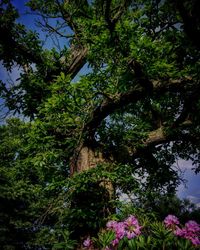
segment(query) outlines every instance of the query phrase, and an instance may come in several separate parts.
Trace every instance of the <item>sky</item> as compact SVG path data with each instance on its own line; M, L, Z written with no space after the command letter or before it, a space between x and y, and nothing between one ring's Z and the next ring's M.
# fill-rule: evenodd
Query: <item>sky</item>
M193 168L192 163L191 161L186 161L181 159L179 159L178 163L180 169L184 172L183 177L186 181L186 183L184 184L179 185L177 192L177 195L181 198L186 198L190 200L194 203L197 204L198 207L200 207L200 174L195 174L193 170L191 169Z
M178 162L178 164L181 169L184 173L183 177L186 179L186 184L182 184L178 187L177 194L180 198L185 198L189 199L200 207L200 174L196 175L192 169L192 163L191 161L187 161L180 159ZM29 29L38 30L38 27L34 25L34 20L38 20L39 17L33 15L31 16L26 13L27 9L24 5L27 1L28 0L14 0L12 1L14 5L19 11L21 17L20 17L18 21L23 24ZM9 77L7 72L3 66L1 62L0 63L0 80L6 81L7 80L8 80L10 76L14 82L18 77L19 79L20 71L18 67L14 67L12 72ZM52 46L53 44L52 39L48 38L44 46L47 48ZM86 67L82 69L79 73L79 75L87 73L87 65ZM45 35L41 30L39 33L41 39L45 39ZM0 98L0 104L2 104L2 100ZM63 42L62 40L61 43Z

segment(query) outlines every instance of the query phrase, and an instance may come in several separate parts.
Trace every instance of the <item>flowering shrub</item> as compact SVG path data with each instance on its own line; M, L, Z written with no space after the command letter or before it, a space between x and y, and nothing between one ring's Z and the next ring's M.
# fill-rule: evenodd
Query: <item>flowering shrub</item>
M172 228L173 230L174 226L177 227L175 226L180 224L180 223L177 217L173 215L168 215L164 220L164 224L165 224L167 228Z
M84 239L83 246L89 249L90 247L91 249L93 242L92 244L92 240L88 237L85 241Z
M200 238L199 240L200 232L200 225L194 221L188 221L185 225L185 227L181 228L178 226L180 223L177 217L173 215L169 215L165 218L164 223L168 229L169 228L172 229L174 234L179 237L181 237L187 239L191 241L193 245L197 246L200 245Z
M124 221L120 222L115 221L111 221L107 223L107 229L113 230L115 233L115 239L113 240L111 245L114 247L118 245L120 240L125 237L127 237L129 240L140 235L141 233L141 229L142 227L140 226L138 221L135 216L131 215Z
M84 249L97 250L97 249L104 250L143 249L175 249L179 250L186 249L196 249L200 244L200 226L197 222L193 221L188 221L183 228L181 226L179 220L176 216L172 215L167 216L162 223L158 222L153 222L146 226L141 226L138 220L135 216L131 215L123 221L117 221L113 220L108 222L106 225L106 229L99 233L98 238L94 238L90 239L89 236L83 243Z
M200 245L200 238L199 240L200 234L200 228L199 224L198 224L194 221L188 221L185 225L185 227L181 228L177 227L175 231L174 230L175 235L189 240L193 243L192 244L197 246Z

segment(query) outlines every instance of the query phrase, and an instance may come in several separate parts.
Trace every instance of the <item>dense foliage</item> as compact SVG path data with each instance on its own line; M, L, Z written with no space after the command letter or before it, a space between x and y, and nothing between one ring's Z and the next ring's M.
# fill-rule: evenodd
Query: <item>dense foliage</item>
M83 242L83 246L87 249L99 249L112 250L119 249L117 250L126 249L175 249L183 250L186 249L193 249L200 244L199 236L200 228L199 224L191 220L186 223L184 227L181 226L179 221L177 217L173 215L168 215L162 223L151 220L151 221L143 216L142 220L143 224L140 224L138 220L135 216L131 215L122 221L117 221L113 220L108 222L105 229L98 234L98 238L88 238Z
M183 224L192 219L198 222L199 210L186 201L181 201L175 197L176 190L181 181L181 174L175 163L180 158L192 161L196 173L200 172L200 122L200 53L199 49L200 25L199 15L200 9L198 1L121 0L96 0L92 1L68 0L30 0L26 2L27 10L31 17L36 16L37 30L30 30L22 23L23 19L14 5L15 1L0 0L0 60L8 72L18 69L21 76L13 82L0 80L0 89L2 116L7 112L13 117L2 122L0 128L1 143L0 148L0 244L3 249L75 249L81 246L83 239L88 236L95 237L104 228L108 220L122 213L123 219L131 214L135 215L148 213L149 224L152 217L160 222L169 214L177 214ZM129 199L129 204L124 206L123 199L126 195ZM54 40L50 44L49 36ZM46 35L48 40L42 39ZM158 228L164 225L157 224ZM163 228L164 233L169 233Z

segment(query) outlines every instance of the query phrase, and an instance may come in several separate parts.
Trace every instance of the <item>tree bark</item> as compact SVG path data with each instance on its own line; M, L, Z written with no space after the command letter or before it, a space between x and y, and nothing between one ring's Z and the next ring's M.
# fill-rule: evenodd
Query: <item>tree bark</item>
M100 163L104 163L108 162L115 161L115 158L111 151L108 153L112 156L108 157L103 154L103 148L95 141L94 136L96 130L100 125L103 120L109 115L113 113L118 109L122 108L130 103L135 103L140 100L146 97L148 94L144 88L140 87L140 88L124 93L119 94L115 99L111 99L103 101L92 113L90 120L86 124L83 129L83 133L87 133L87 138L80 143L76 149L74 155L71 160L70 167L71 177L77 172L79 173L94 167ZM153 90L153 94L157 95L161 95L169 91L173 92L177 92L186 91L186 83L191 83L193 79L189 78L184 79L159 81L152 81ZM165 128L161 126L156 130L150 132L145 140L140 143L145 147L152 145L157 145L175 139L165 134ZM136 154L138 148L133 148L135 149L131 149L131 155ZM173 129L173 125L177 122L175 121L172 125L167 127L167 129Z
M76 172L79 173L86 170L90 169L97 166L97 164L104 163L108 161L109 160L105 158L100 148L93 147L88 145L83 145L85 146L82 146L78 149L76 149L76 153L73 157L70 164L70 172L72 177Z

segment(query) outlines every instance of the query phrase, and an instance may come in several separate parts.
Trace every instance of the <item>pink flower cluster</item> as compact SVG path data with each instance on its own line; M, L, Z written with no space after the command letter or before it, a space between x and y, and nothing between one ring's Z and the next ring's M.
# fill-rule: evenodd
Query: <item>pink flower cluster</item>
M123 221L109 221L106 226L108 231L111 230L114 232L114 237L116 238L110 242L109 246L106 246L105 250L108 250L117 249L119 242L125 237L129 240L138 236L141 234L141 230L142 226L140 226L138 221L136 217L132 215L131 214L128 218ZM196 222L191 220L186 223L184 227L181 227L180 223L177 217L173 215L169 215L165 218L164 222L165 226L173 232L177 237L181 237L191 241L194 246L199 246L200 244L200 225ZM83 243L84 248L92 250L94 247L92 240L88 237Z
M180 224L178 219L176 216L172 215L169 215L165 218L164 223L168 229L169 228L172 229L175 235L189 240L191 241L193 245L197 246L200 245L200 225L196 222L191 220L186 223L185 226L186 227L180 228L178 225Z
M112 246L117 246L119 242L123 237L128 237L126 238L131 239L140 235L141 233L141 229L142 227L140 226L138 221L136 217L132 215L130 215L127 219L121 222L113 221L109 221L107 224L107 228L114 231L115 233L115 238L112 242Z
M176 236L178 236L182 237L191 241L193 245L197 246L200 245L200 225L194 221L191 220L186 223L184 228L181 228L177 227L177 228L174 233L175 233Z
M92 243L93 243L91 239L90 238L89 236L85 241L84 239L83 246L88 249L91 247L92 247Z
M167 228L174 229L174 226L176 229L176 226L180 224L180 223L177 217L173 215L169 215L164 219L164 223Z

